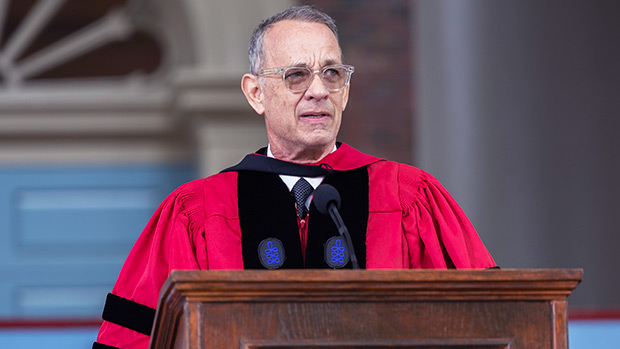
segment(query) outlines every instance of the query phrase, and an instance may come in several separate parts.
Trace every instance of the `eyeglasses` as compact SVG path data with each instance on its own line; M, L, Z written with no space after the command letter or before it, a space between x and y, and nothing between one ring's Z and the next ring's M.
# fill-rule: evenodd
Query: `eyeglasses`
M319 74L321 80L327 89L331 92L337 92L342 90L349 84L351 75L354 71L354 67L349 65L330 65L314 71L307 67L296 67L278 68L263 70L257 74L260 76L274 74L282 74L282 79L286 87L292 92L302 92L308 89L312 82L314 74Z

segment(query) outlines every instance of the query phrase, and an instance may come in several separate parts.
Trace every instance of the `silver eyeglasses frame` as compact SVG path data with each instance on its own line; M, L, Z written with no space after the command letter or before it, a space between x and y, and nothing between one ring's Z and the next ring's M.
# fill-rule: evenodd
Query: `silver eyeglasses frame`
M355 70L354 66L341 64L336 64L334 65L329 65L317 70L313 70L304 66L294 66L282 68L275 68L262 70L256 75L261 76L275 74L281 74L284 85L292 92L302 92L307 90L312 83L313 78L315 74L319 74L320 79L329 92L338 92L344 89L350 82L351 75ZM286 80L287 72L294 69L305 70L310 73L311 78L308 78L304 88L298 89L291 89ZM343 86L337 89L328 88L324 77L325 72L330 69L336 69L342 68L346 74Z

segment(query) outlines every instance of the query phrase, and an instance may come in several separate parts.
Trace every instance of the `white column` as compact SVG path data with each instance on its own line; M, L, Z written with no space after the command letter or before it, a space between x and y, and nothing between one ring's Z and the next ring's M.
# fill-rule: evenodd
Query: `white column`
M261 21L293 4L292 0L258 0L254 1L232 0L225 1L215 0L185 0L185 13L193 34L194 60L192 64L178 70L174 81L179 91L176 108L180 114L187 118L191 119L197 147L196 153L201 176L208 176L235 164L246 154L267 144L266 134L262 117L255 114L243 96L240 86L241 76L249 70L248 43L253 30Z

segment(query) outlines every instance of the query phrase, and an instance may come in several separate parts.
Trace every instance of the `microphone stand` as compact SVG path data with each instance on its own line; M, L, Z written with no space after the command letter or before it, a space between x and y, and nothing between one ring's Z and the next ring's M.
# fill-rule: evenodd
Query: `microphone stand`
M359 266L351 238L347 228L342 219L336 206L333 202L330 202L328 206L328 211L338 230L341 236L343 236L349 248L351 261L353 269L360 269Z

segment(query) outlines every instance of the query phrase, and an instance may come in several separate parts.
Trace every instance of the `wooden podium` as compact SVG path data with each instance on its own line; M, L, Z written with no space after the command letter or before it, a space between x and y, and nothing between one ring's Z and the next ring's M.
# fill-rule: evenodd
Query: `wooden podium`
M163 286L151 339L151 348L212 348L276 349L429 348L568 348L567 311L567 297L582 279L582 269L541 269L537 270L294 270L252 271L174 271Z

